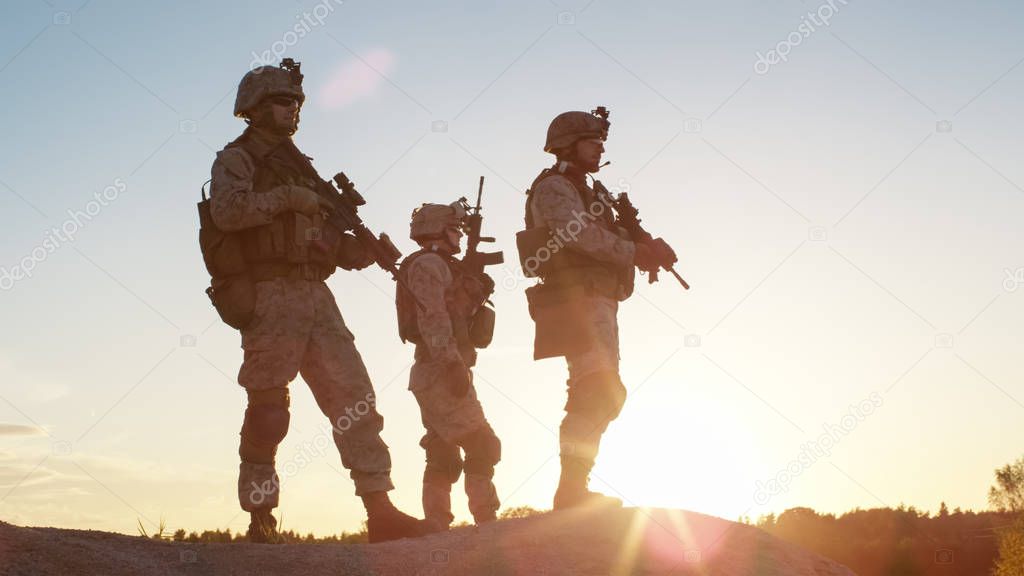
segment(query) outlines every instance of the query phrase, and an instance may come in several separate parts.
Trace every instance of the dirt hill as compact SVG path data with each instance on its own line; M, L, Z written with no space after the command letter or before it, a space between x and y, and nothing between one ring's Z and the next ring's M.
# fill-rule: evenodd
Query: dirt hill
M0 522L0 573L14 575L130 574L161 575L473 575L637 575L766 576L777 575L852 576L850 569L769 535L756 528L692 512L627 508L619 510L547 513L521 519L505 520L480 528L469 527L427 537L379 544L330 545L302 544L276 545L175 543L95 531L19 527Z

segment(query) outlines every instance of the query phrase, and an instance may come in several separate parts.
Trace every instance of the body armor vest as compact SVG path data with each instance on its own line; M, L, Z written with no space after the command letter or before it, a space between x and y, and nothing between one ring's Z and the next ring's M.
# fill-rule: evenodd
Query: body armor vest
M550 255L536 271L535 275L548 285L554 286L583 284L589 289L619 300L632 291L632 270L627 274L608 263L593 258L583 253L565 248L566 241L572 239L568 231L552 231L542 244L530 251L535 253L542 248ZM586 209L585 213L577 217L582 226L597 225L618 236L618 229L614 220L614 213L610 198L599 198L593 189L586 185L585 174L571 167L563 173L554 168L545 168L533 182L527 193L525 221L527 231L545 225L534 222L532 208L533 196L538 184L550 177L563 176L571 183Z
M321 218L286 210L274 216L271 223L240 231L245 259L258 271L266 271L259 276L286 276L291 269L303 267L307 270L315 270L313 276L321 280L325 279L334 271L335 265L323 251L311 249L312 241L321 237ZM315 189L317 184L304 176L285 151L284 146L295 146L287 139L269 150L252 142L247 132L226 147L240 147L248 153L255 163L252 193L265 193L280 185L295 185Z
M424 254L433 253L441 257L447 264L452 277L452 282L445 290L445 301L457 347L467 366L474 366L476 355L475 347L470 336L470 328L474 313L483 303L486 298L478 281L464 272L460 261L450 256L428 250L424 248L407 256L399 265L399 278L407 287L409 283L409 270L413 261ZM397 289L396 302L400 337L403 342L411 342L417 345L417 358L420 358L420 348L425 345L419 330L418 319L418 309L413 295L407 290L400 287Z

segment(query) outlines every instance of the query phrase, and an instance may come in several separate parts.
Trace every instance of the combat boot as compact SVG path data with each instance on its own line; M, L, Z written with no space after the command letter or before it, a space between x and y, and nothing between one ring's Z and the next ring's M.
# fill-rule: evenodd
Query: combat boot
M246 535L247 540L251 543L268 544L275 544L280 543L281 539L280 535L277 530L277 522L273 515L271 508L263 508L250 512L251 520Z
M387 492L381 491L367 494L362 497L367 511L367 523L368 539L370 543L381 542L425 535L428 531L423 521L408 515L397 509L389 499Z
M590 491L588 487L589 479L589 473L593 464L583 459L563 456L561 460L562 465L559 485L554 496L553 509L557 510L582 507L622 507L622 501L617 498Z

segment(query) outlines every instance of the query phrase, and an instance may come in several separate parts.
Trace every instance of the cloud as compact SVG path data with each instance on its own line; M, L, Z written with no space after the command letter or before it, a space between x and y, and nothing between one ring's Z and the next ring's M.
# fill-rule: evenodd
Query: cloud
M36 426L31 426L16 424L0 423L0 437L5 436L41 436L46 434L46 431Z
M338 66L330 76L328 81L320 91L319 102L324 108L333 109L345 107L358 100L372 95L377 89L383 80L382 75L387 75L394 68L395 56L388 49L373 49L361 59L354 57Z

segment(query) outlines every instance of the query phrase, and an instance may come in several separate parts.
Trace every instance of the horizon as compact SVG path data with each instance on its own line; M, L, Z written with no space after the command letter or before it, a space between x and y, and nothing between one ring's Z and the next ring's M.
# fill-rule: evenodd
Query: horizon
M415 248L406 231L413 207L472 195L484 175L484 235L496 237L506 263L493 269L498 328L475 369L480 401L504 448L495 479L503 507L549 508L558 475L557 434L565 393L564 361L532 361L532 331L513 236L522 226L524 191L552 158L540 149L549 121L559 112L606 106L612 111L605 166L597 176L611 188L628 191L648 229L673 245L690 292L666 275L652 286L638 275L636 294L620 307L621 371L630 397L603 441L592 485L635 506L680 508L731 519L802 507L835 514L860 507L985 510L994 470L1024 455L1010 439L1024 437L1024 370L1018 360L1024 316L1023 166L1024 72L1023 6L1002 0L973 4L839 0L679 4L661 0L637 8L607 0L549 0L508 7L455 1L391 6L342 0L144 6L121 2L45 0L1 8L0 73L9 136L0 146L0 206L8 216L0 258L0 307L11 328L0 335L0 518L7 522L136 533L136 518L149 530L162 518L187 531L247 525L236 498L237 446L245 396L235 380L241 360L238 333L221 323L203 291L209 280L198 249L196 206L217 150L240 134L245 124L231 115L236 86L253 63L288 57L301 62L307 96L295 141L324 178L342 169L368 200L359 213L373 232L387 232L406 255ZM392 456L396 505L418 516L423 457L419 411L407 385L413 350L398 340L391 278L373 266L357 273L340 270L327 281L371 375ZM365 514L302 377L291 382L291 428L278 453L284 527L321 535L357 530ZM470 519L461 486L452 491L456 522Z

